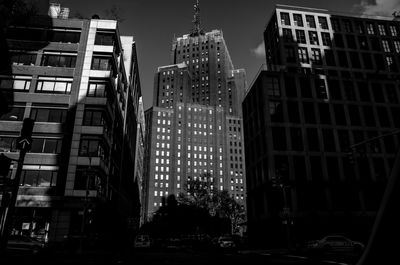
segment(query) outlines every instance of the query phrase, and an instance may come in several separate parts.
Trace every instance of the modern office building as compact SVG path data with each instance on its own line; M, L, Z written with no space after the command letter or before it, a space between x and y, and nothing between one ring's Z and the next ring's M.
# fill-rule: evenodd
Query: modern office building
M289 226L290 238L293 243L323 236L330 233L340 233L366 241L376 215L395 155L399 148L400 108L400 74L398 68L400 55L400 21L391 17L372 17L333 13L326 10L278 5L274 11L264 32L266 51L266 64L248 90L243 103L243 110L246 162L248 217L249 235L255 239L284 244L287 239L285 226ZM354 156L347 156L353 150Z
M141 92L135 43L132 36L120 37L117 21L96 19L63 19L44 17L35 17L23 26L10 26L7 31L7 42L11 53L12 75L0 75L0 90L13 94L12 110L0 117L0 151L14 160L19 156L14 146L24 118L29 117L35 120L32 147L25 157L13 226L13 233L20 233L44 239L50 243L55 243L78 236L119 237L128 236L139 224L140 212L141 160L140 142L143 137L143 119L140 114L143 110L140 105ZM13 163L9 177L13 178L17 165Z
M228 190L235 199L245 205L245 174L242 129L241 104L246 84L244 69L234 69L222 32L218 30L204 32L200 27L199 7L197 2L195 6L194 28L191 33L174 39L172 45L171 59L172 65L159 67L155 75L153 107L146 111L146 134L148 138L145 158L146 166L145 174L147 179L147 213L149 218L162 204L163 198L169 195L185 192L185 185L188 180L202 178L202 174L209 173L215 184L214 188L221 190Z

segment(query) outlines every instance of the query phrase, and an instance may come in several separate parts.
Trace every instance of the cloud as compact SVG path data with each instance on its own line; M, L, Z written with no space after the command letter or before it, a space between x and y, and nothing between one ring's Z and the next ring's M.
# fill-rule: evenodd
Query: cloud
M392 16L393 12L396 11L400 11L400 1L398 0L361 0L360 4L356 5L356 8L360 10L364 15L375 15L388 16Z
M265 58L265 45L263 40L256 48L251 49L251 53L258 58Z

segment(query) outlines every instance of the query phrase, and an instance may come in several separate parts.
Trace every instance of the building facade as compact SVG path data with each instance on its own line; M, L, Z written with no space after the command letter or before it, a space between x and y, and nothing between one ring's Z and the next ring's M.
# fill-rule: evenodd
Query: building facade
M146 128L148 138L146 156L147 200L147 214L149 218L161 206L165 197L172 194L177 195L186 191L186 181L201 178L206 173L210 175L218 190L228 190L237 201L245 205L245 175L241 111L241 101L246 87L245 73L243 69L234 69L228 50L223 37L222 31L216 30L205 32L199 27L198 3L195 7L195 27L191 33L174 39L172 45L171 59L172 65L159 67L155 75L153 107L146 111Z
M139 100L141 93L135 44L132 37L120 37L117 21L96 19L53 19L46 17L36 17L23 26L10 26L7 31L7 42L10 49L12 65L12 75L0 76L0 88L13 94L12 110L0 117L0 149L6 156L16 159L18 155L15 145L23 119L29 117L35 120L32 147L25 159L21 179L13 228L13 233L26 234L54 243L78 236L122 236L123 233L132 232L132 220L139 217L138 178L132 169L138 156L137 147L137 139L139 119ZM17 167L15 163L9 171L12 179Z
M283 244L287 241L285 226L289 226L291 244L333 233L341 233L367 242L399 144L400 87L399 83L400 23L393 18L352 16L336 14L325 10L278 5L273 13L264 33L267 57L266 66L261 71L249 90L243 103L248 199L248 226L250 235L255 239L269 238Z

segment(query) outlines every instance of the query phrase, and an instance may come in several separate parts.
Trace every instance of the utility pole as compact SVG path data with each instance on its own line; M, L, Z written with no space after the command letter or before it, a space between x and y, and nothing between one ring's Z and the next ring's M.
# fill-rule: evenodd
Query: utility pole
M8 206L5 206L4 213L4 219L2 223L0 238L0 251L5 251L8 243L8 238L10 234L12 229L13 219L18 193L20 180L25 157L26 153L30 150L32 142L32 132L34 125L34 120L28 118L24 118L23 124L20 137L17 138L17 147L20 151L16 173L12 183L11 196L10 195Z

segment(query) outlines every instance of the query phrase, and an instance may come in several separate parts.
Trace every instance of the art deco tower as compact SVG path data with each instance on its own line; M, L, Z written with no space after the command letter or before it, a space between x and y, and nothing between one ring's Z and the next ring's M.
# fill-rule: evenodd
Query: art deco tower
M147 168L145 174L148 179L147 213L151 214L162 204L162 197L183 192L185 183L189 179L196 179L204 173L210 173L219 190L228 190L236 200L244 203L245 197L244 154L242 140L241 103L246 85L244 69L235 70L221 31L217 30L205 33L201 27L199 2L194 5L194 13L193 28L191 33L174 39L172 44L171 59L172 65L159 67L155 76L154 89L153 107L146 112L148 145L146 149Z

